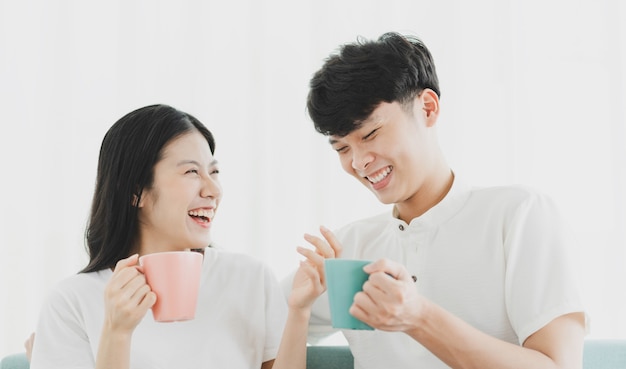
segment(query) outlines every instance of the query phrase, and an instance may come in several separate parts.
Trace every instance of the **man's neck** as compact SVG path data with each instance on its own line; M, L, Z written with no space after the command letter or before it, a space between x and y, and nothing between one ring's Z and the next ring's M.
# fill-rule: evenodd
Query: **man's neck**
M450 190L454 181L454 173L448 168L431 182L425 185L414 195L410 198L400 203L396 203L394 207L394 216L408 223L413 219L422 215L443 200Z

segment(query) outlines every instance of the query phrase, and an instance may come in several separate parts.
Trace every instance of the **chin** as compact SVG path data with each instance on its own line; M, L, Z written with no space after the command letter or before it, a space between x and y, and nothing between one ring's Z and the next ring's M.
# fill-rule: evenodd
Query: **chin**
M201 240L196 240L196 242L191 243L194 245L190 248L195 249L204 249L204 248L209 246L212 242L212 238L208 237Z
M377 196L378 199L381 203L386 205L393 204L397 203L397 201L388 198L382 197Z
M395 203L395 199L392 199L390 196L375 190L371 186L368 186L368 188L379 201L380 202L384 204L391 204Z

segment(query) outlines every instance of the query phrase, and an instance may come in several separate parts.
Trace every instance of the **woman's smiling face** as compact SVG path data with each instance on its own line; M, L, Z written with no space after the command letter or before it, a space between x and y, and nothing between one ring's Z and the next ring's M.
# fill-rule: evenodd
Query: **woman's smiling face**
M211 243L210 233L211 225L222 196L222 190L218 177L218 165L212 154L207 140L195 129L175 139L164 147L161 158L154 167L154 179L152 187L144 189L139 205L140 238L138 247L140 254L164 251L182 250L192 248L204 248Z

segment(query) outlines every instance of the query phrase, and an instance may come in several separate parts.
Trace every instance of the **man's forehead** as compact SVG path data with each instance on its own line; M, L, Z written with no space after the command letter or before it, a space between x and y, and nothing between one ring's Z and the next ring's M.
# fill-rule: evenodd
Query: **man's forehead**
M329 143L332 145L343 140L345 137L357 135L366 135L371 127L379 125L389 120L388 117L393 114L394 104L399 106L398 102L391 103L381 102L368 117L361 121L355 122L355 126L356 128L344 136L333 135L329 136Z
M337 143L341 140L341 137L334 135L332 135L328 137L328 141L330 145L333 145Z
M356 128L346 135L342 136L336 135L330 135L328 140L331 145L335 144L344 140L348 137L353 136L362 136L368 133L369 128L372 126L382 122L383 120L381 116L376 116L372 115L365 120L360 122L356 126Z

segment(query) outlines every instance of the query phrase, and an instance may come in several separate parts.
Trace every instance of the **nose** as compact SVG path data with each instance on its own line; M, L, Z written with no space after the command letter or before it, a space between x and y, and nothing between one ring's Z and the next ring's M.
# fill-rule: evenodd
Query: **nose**
M202 186L200 196L204 198L213 198L217 199L221 198L222 194L222 190L220 182L216 179L208 175L203 181L203 185Z
M374 160L374 155L370 151L360 148L354 147L352 150L352 168L357 171L361 171L365 170L370 163Z

